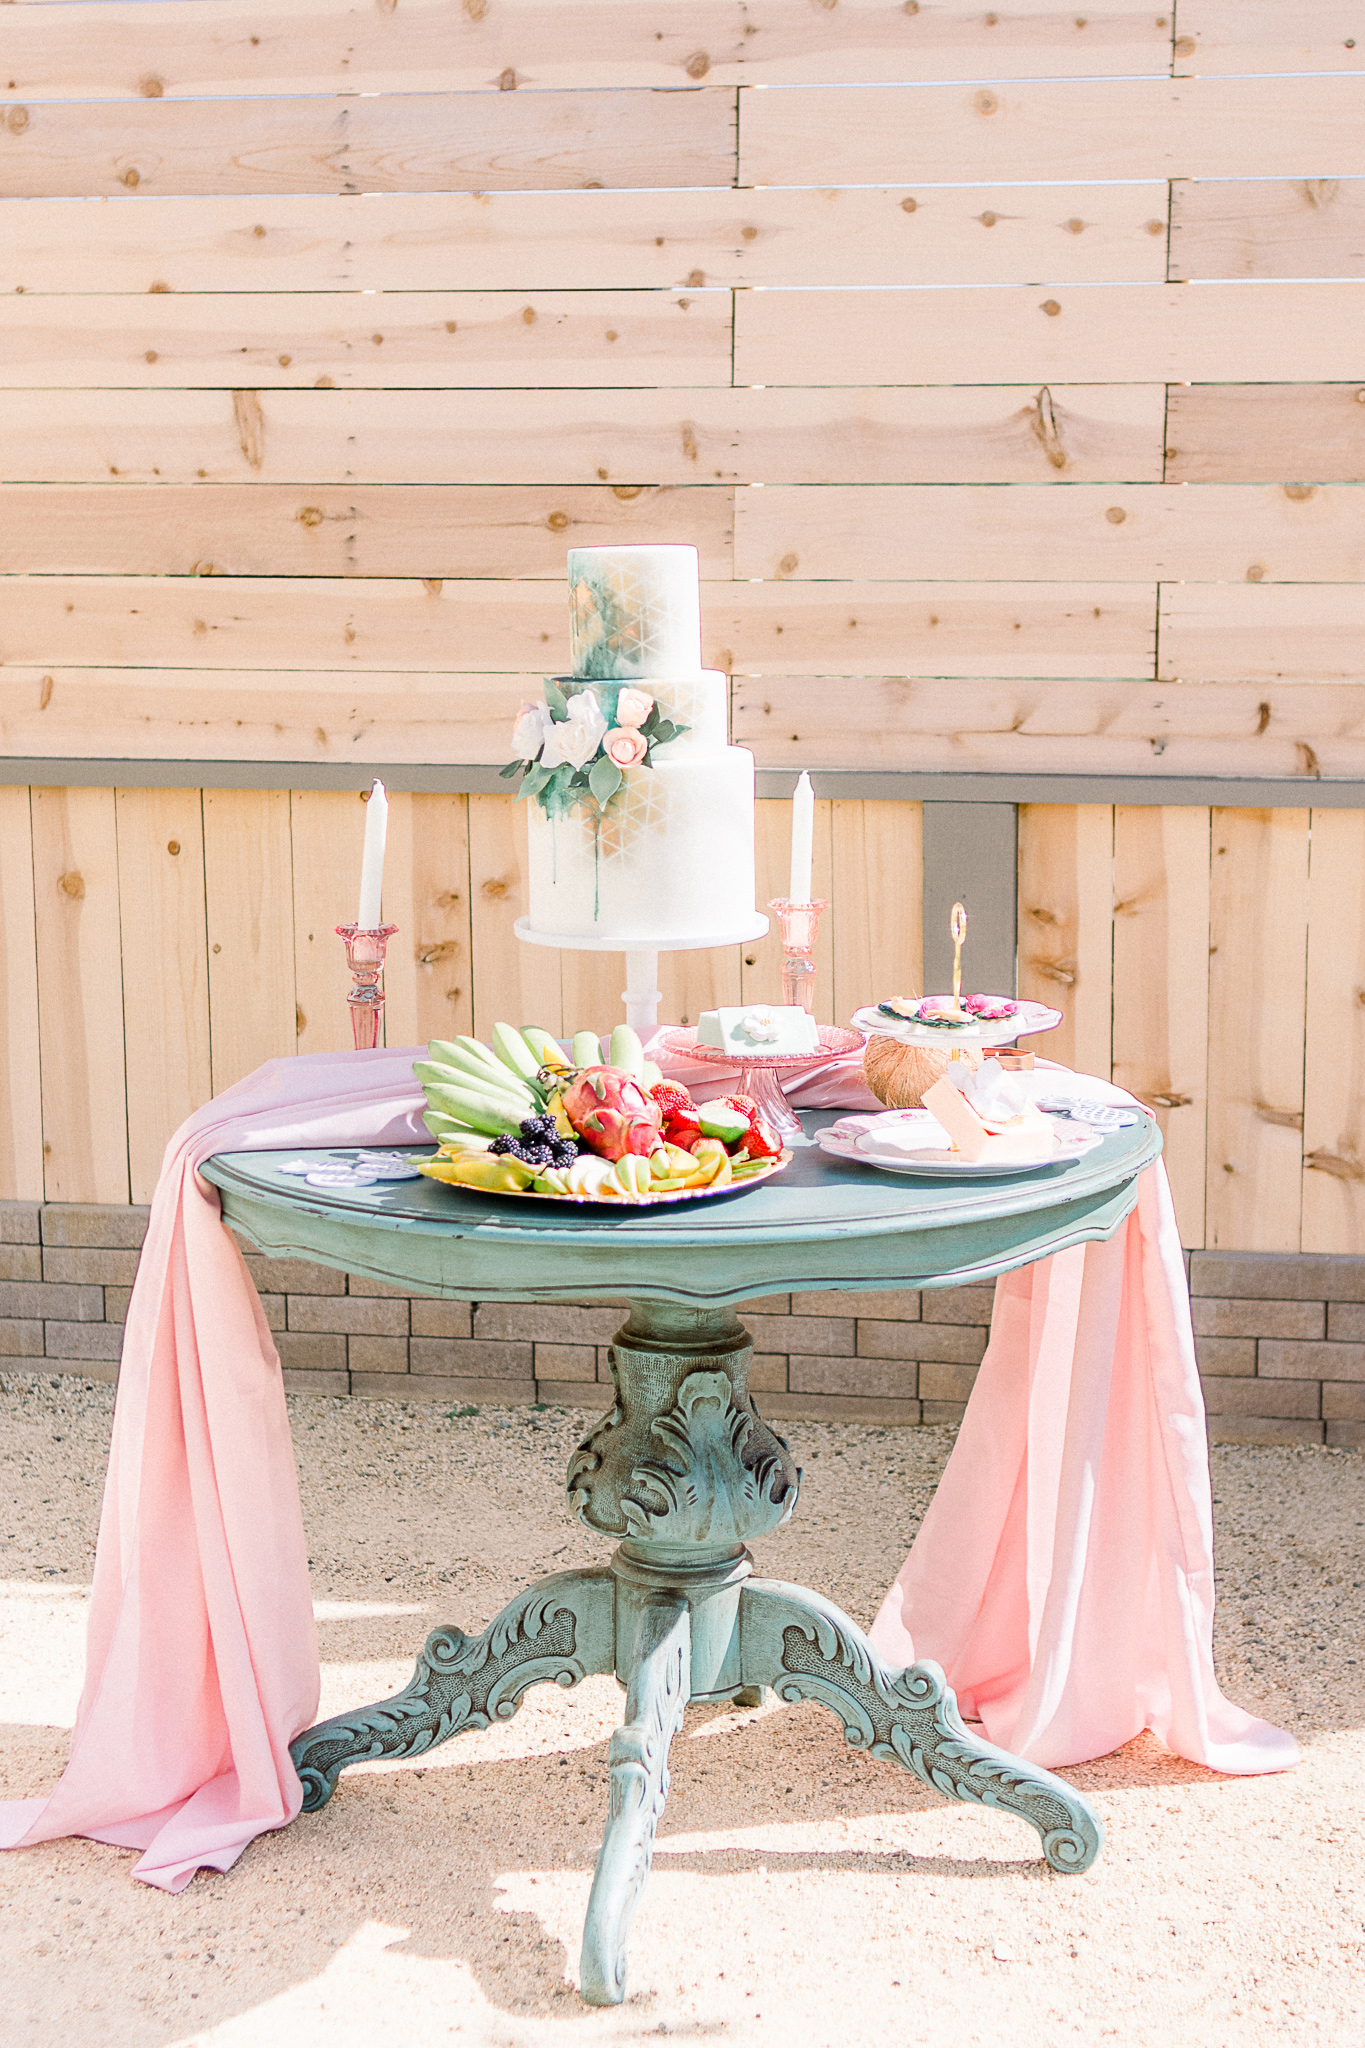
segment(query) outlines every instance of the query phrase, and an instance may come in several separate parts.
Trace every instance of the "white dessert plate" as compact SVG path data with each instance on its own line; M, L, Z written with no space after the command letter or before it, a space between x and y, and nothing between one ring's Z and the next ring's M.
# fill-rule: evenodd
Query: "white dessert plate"
M969 1161L953 1151L947 1134L930 1111L920 1108L851 1116L819 1129L814 1135L822 1151L847 1162L915 1176L953 1179L1000 1177L1073 1162L1101 1145L1103 1136L1075 1122L1052 1126L1055 1148L1049 1155L1032 1160Z
M1018 1037L1053 1030L1062 1022L1062 1012L1032 1001L1021 1001L1015 1014L1006 1019L963 1026L927 1025L894 1018L871 1006L855 1011L852 1021L854 1026L865 1034L889 1037L901 1043L931 1045L946 1049L956 1046L996 1046L1011 1043Z

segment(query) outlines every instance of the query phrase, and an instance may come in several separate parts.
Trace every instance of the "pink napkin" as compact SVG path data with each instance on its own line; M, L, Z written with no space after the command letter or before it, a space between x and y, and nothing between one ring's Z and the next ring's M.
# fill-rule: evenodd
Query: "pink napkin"
M318 1659L295 1469L276 1353L244 1264L196 1167L217 1151L417 1142L427 1137L409 1049L273 1061L189 1118L168 1147L129 1310L95 1569L85 1681L67 1767L50 1797L0 1804L0 1848L79 1834L144 1851L133 1875L176 1892L200 1865L226 1871L256 1834L288 1824L301 1801L287 1746L317 1711ZM1283 1769L1298 1759L1291 1739L1224 1702L1212 1673L1212 1529L1203 1417L1180 1250L1162 1168L1144 1174L1139 1209L1110 1243L1065 1253L999 1281L993 1338L956 1447L916 1545L878 1617L873 1638L893 1665L931 1654L996 1740L1037 1761L1062 1764L1103 1753L1150 1726L1181 1754L1227 1772ZM799 1107L874 1108L856 1058L831 1061L786 1088ZM707 1096L734 1085L723 1070L671 1064L670 1073Z

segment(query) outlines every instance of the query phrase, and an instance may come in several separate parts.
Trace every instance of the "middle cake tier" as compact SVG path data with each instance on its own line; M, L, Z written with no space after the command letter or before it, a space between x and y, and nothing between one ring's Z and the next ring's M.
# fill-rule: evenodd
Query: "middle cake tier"
M533 928L545 933L646 946L691 940L700 944L748 931L754 920L755 881L753 845L754 763L747 750L725 746L711 753L661 751L652 767L629 768L621 788L598 816L584 806L548 816L536 804L528 805L529 917Z

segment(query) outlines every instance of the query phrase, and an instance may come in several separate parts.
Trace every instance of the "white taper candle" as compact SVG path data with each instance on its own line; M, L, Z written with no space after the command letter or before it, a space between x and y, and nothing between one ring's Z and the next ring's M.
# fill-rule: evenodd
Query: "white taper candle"
M814 798L809 774L802 770L797 783L793 801L789 890L789 901L804 903L811 901Z
M382 883L387 827L387 799L383 783L377 779L373 783L366 809L362 870L357 924L363 930L377 930L381 923Z

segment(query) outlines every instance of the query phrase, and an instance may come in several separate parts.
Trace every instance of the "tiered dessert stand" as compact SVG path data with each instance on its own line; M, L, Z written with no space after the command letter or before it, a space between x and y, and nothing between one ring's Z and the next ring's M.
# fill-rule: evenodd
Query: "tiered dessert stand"
M947 1027L891 1017L876 1007L861 1008L853 1014L852 1024L862 1036L884 1036L902 1044L931 1047L953 1056L965 1048L981 1050L1013 1044L1016 1039L1054 1029L1063 1022L1062 1012L1036 1002L1022 1001L1010 1018Z

